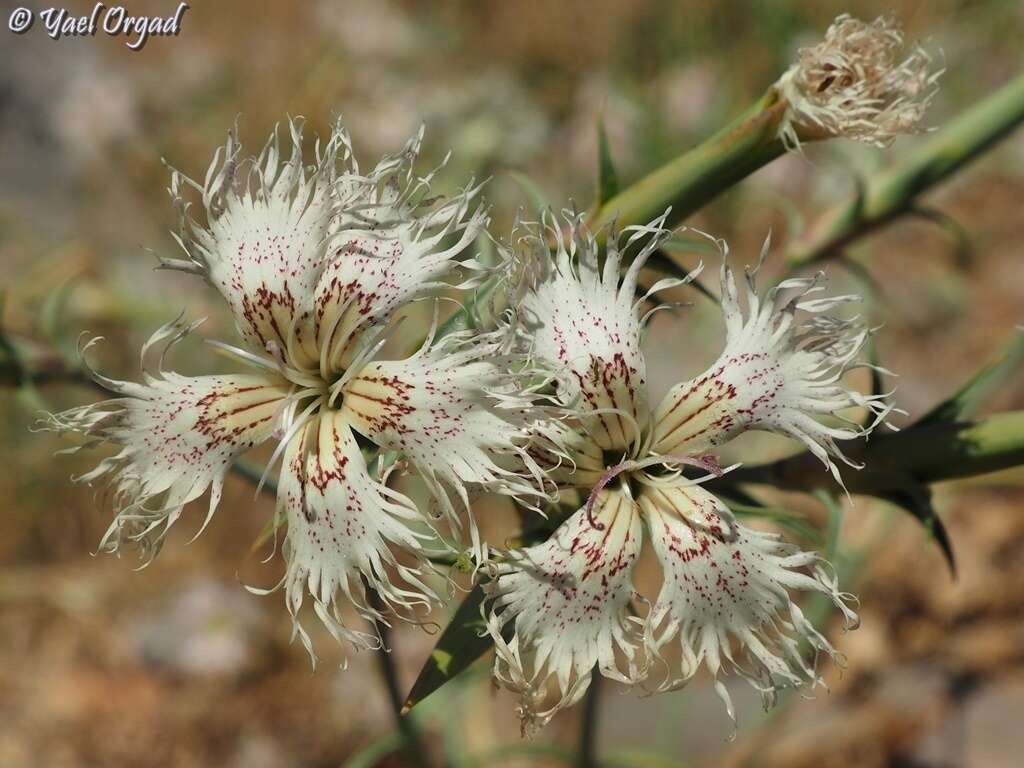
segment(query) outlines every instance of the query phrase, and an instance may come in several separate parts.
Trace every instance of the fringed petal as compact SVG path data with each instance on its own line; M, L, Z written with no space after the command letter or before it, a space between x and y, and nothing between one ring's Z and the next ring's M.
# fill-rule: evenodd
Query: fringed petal
M529 449L529 454L551 482L559 488L573 487L583 489L593 488L600 481L606 470L604 451L591 436L562 421L549 419L539 421L533 425Z
M810 300L809 295L824 289L818 285L820 277L788 280L768 291L765 297L758 296L754 280L757 270L747 273L746 311L742 310L733 273L724 260L728 248L723 247L722 306L727 335L726 348L717 361L702 375L673 387L654 413L654 450L662 455L698 454L722 444L748 428L774 431L797 439L824 462L838 482L842 482L832 457L847 461L835 442L865 436L888 412L883 395L865 396L842 385L844 372L864 364L856 361L870 331L855 320L841 320L822 313L858 297L845 296ZM853 406L868 408L876 418L864 428L853 423L840 427L825 426L817 418L834 415ZM798 310L809 316L801 323L796 322Z
M341 217L330 241L331 258L315 289L315 318L321 373L326 377L348 366L352 359L374 340L372 332L384 327L398 306L448 286L442 280L461 264L454 259L468 248L489 223L486 209L479 199L480 186L468 185L462 192L447 200L428 197L433 173L423 177L415 175L413 165L420 150L422 129L398 155L384 158L368 177L349 179L342 193ZM460 286L475 286L483 272L474 261L466 260L460 265L474 272Z
M792 147L799 146L801 138L841 136L881 147L888 146L898 135L921 132L923 118L938 88L936 83L943 70L933 71L931 59L923 49L917 47L904 59L900 59L904 46L902 31L892 19L881 17L869 24L843 14L827 30L824 41L815 46L801 49L798 60L782 77L776 87L788 106L779 130L782 140Z
M163 261L164 266L200 272L220 291L233 312L239 331L251 348L261 352L280 349L291 366L305 369L316 362L316 349L310 321L312 295L324 263L327 236L335 213L331 190L337 175L337 163L350 157L349 139L339 124L322 151L318 142L314 165L305 167L302 154L302 121L290 119L291 155L284 157L276 128L259 156L244 158L235 131L231 132L224 147L216 153L202 185L175 171L172 175L170 191L180 215L180 240L190 262ZM184 190L190 186L200 191L206 219L205 228L191 217Z
M397 452L415 466L453 522L458 520L448 494L454 495L468 512L470 488L475 487L508 495L533 504L543 495L544 475L526 450L535 399L525 382L526 375L507 372L510 361L499 355L497 345L488 339L471 341L471 335L460 333L429 341L416 354L406 360L373 362L353 369L359 371L341 386L342 412L355 429L380 446ZM521 473L512 468L519 466L528 471Z
M564 222L547 215L541 224L521 224L513 237L519 260L519 284L513 301L524 336L540 364L549 366L559 383L559 395L564 405L578 409L582 423L598 445L611 451L638 443L647 418L646 370L640 347L643 324L636 295L638 274L650 256L670 233L664 227L665 215L646 226L625 228L622 239L609 232L603 266L598 266L599 238L585 227L583 215L563 212ZM624 257L632 259L620 278Z
M847 604L854 598L839 592L831 568L814 553L804 552L775 536L739 525L722 502L698 486L679 481L657 483L644 488L638 502L664 573L663 586L649 616L644 641L653 658L664 660L662 650L674 640L680 655L668 663L668 675L658 690L669 690L685 684L704 663L715 678L715 688L726 705L730 718L736 721L731 699L719 676L722 671L734 670L761 692L766 709L773 704L778 689L822 683L816 669L816 656L823 652L840 665L843 660L826 638L813 627L788 593L792 589L825 594L843 614L848 628L856 628L857 617ZM809 647L812 658L807 658L803 643Z
M409 499L372 478L351 430L342 414L328 410L316 415L297 430L285 450L278 490L278 516L288 523L284 553L288 565L284 585L287 605L294 619L294 630L315 662L312 640L300 622L300 611L307 593L312 597L314 611L332 635L360 649L380 648L379 636L348 626L343 616L344 607L351 604L366 621L387 621L378 606L411 619L417 609L428 608L439 599L422 578L429 565L422 554L424 543L435 539L421 514Z
M53 414L40 428L53 431L81 433L90 440L84 447L105 443L121 446L119 452L76 480L91 483L102 478L109 483L116 515L101 544L101 550L115 552L125 540L137 545L146 563L156 555L168 530L180 516L184 505L211 491L208 510L203 527L211 520L220 499L224 478L235 458L272 435L277 417L287 401L288 386L275 376L245 375L187 377L162 370L163 355L179 339L192 328L172 323L158 330L143 349L143 383L121 382L94 374L98 382L122 397Z
M584 508L572 515L546 542L525 549L510 551L505 559L494 563L495 578L484 587L489 596L488 628L496 646L494 674L499 684L519 694L524 734L544 726L556 712L577 702L588 688L594 666L605 676L625 682L636 682L640 666L636 657L638 620L629 616L628 608L633 592L631 573L640 551L642 528L635 504L626 487L601 493L591 519ZM558 687L558 700L553 704L548 703L547 688L550 681ZM509 622L515 630L506 642Z

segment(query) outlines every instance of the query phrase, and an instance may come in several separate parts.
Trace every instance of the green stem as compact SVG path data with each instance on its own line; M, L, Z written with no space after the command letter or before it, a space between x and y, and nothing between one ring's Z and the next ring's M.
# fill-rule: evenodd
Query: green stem
M954 119L934 136L911 151L903 162L867 182L855 196L826 212L790 249L787 259L791 266L812 263L835 255L852 242L903 214L915 209L914 202L920 194L949 176L1006 136L1024 120L1024 75L1020 75L984 100Z
M785 102L780 102L774 89L770 89L763 97L734 121L706 141L641 179L610 199L592 214L590 225L596 230L614 220L618 227L646 223L658 217L671 205L672 211L667 221L670 225L685 218L745 177L783 154L786 148L778 137L778 128L786 108Z
M579 744L577 756L577 768L595 768L598 764L596 742L597 728L602 680L602 676L595 667L591 674L591 682L583 703Z
M404 698L402 694L396 668L391 654L390 639L390 628L382 622L376 622L375 626L381 640L382 648L374 654L384 681L389 701L394 717L396 728L402 739L402 749L408 760L409 765L428 768L429 764L426 754L415 720L411 717L402 715ZM381 610L383 603L374 591L368 588L367 592L371 603L377 610Z

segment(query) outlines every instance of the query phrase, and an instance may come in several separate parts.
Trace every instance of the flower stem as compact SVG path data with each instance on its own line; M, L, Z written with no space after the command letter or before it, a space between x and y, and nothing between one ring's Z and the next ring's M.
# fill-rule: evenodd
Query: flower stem
M390 628L382 622L376 622L375 626L381 640L382 648L374 654L384 681L389 702L394 718L396 728L402 739L402 749L406 756L409 765L421 768L429 768L429 763L415 720L402 714L404 698L402 694L395 664L391 653ZM368 589L370 603L378 610L383 609L383 603L372 589Z
M790 248L787 258L790 266L810 264L839 254L849 244L901 215L915 210L915 201L922 193L952 174L1007 135L1024 120L1024 75L1020 75L984 100L957 117L930 139L912 150L903 162L864 184L855 196L828 211Z
M580 735L576 765L580 768L595 768L598 764L596 750L597 718L598 720L602 680L602 677L596 668L591 672L591 682L583 703Z
M739 181L784 153L785 147L777 135L787 103L779 101L775 89L771 88L764 96L731 123L707 140L639 180L614 196L594 211L590 223L594 231L613 220L619 228L630 225L647 223L661 215L668 206L673 207L665 225L671 225L684 219Z

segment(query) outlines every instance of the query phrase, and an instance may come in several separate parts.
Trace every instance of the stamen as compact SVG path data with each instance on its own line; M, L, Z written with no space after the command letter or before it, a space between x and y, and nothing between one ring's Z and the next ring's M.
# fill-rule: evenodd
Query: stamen
M279 365L283 369L285 366L285 361L284 356L279 344L273 340L268 340L265 345L266 350Z
M715 457L709 454L697 457L678 455L652 456L642 460L632 460L620 463L606 470L589 494L586 509L588 521L596 530L605 530L605 525L593 518L593 508L599 493L616 477L626 471L635 471L652 465L674 463L699 467L715 477L719 477L729 470L723 469Z

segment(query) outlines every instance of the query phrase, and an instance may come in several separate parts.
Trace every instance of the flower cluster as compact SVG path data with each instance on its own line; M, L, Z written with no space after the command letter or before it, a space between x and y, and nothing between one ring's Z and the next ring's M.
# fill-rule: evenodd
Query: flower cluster
M518 223L497 264L483 266L469 252L490 221L473 182L449 197L431 195L435 173L416 173L422 130L398 153L361 172L341 124L304 156L301 121L291 120L284 142L275 130L260 152L246 155L233 130L200 183L174 170L169 189L180 222L175 236L184 257L161 259L161 267L198 275L221 294L237 326L238 345L213 342L249 372L189 377L166 370L167 354L200 323L175 321L159 329L142 348L142 381L118 381L88 370L113 398L48 416L42 427L117 448L78 480L107 482L115 513L100 548L113 552L134 544L148 563L189 503L209 495L200 533L215 515L229 468L243 453L265 442L275 446L263 480L279 465L274 528L285 527L283 590L297 636L313 656L313 640L300 621L308 602L331 635L358 648L380 648L380 635L345 621L348 606L373 628L393 615L415 621L440 599L431 558L468 546L487 594L483 617L496 648L495 679L520 695L525 730L538 727L585 694L593 673L660 691L676 688L705 666L732 715L722 674L733 670L759 690L768 705L781 687L819 684L816 656L840 657L802 613L792 592L825 594L853 627L857 620L827 563L773 535L742 525L706 482L726 474L712 452L747 430L769 430L800 441L840 483L841 441L867 435L888 413L880 395L864 396L844 383L869 335L863 323L831 314L855 297L826 297L820 276L787 280L762 293L755 286L759 264L738 283L721 240L721 305L727 338L721 355L705 372L672 388L658 404L650 401L642 342L647 300L696 276L640 287L640 271L669 236L666 214L649 224L592 232L578 213L545 214L539 223ZM777 86L790 107L783 136L795 144L809 125L879 144L915 125L935 78L926 74L921 53L896 63L900 35L884 21L869 26L841 16L822 45L807 50ZM485 284L506 286L507 307L493 330L440 332L435 322L410 356L385 356L385 345L411 302L436 301L441 290L464 294ZM480 492L503 494L529 510L569 503L573 510L544 541L516 549L487 546L474 523L471 500ZM632 575L645 540L660 560L664 582L657 596L638 595ZM429 501L419 505L388 482L395 471L418 479ZM868 413L861 424L842 418L851 408Z

